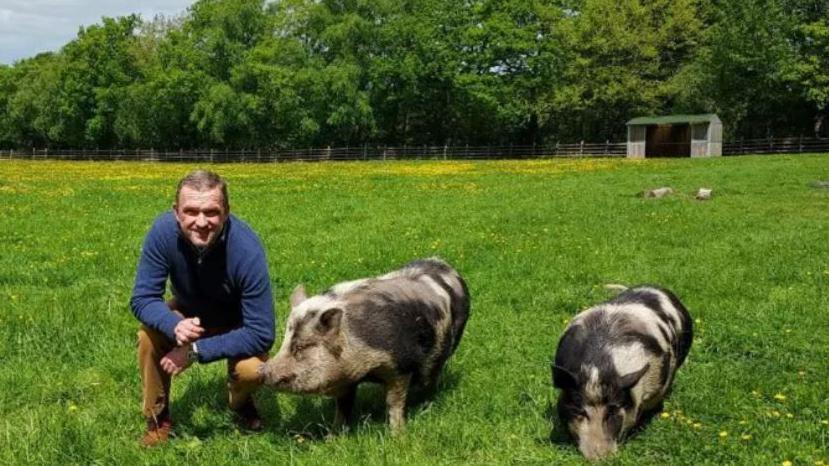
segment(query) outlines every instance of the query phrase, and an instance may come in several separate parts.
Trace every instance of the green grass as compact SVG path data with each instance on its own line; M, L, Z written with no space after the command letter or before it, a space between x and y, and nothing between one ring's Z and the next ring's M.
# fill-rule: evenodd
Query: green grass
M350 433L327 440L325 434L334 414L330 399L293 397L263 390L256 395L267 422L265 433L245 436L236 431L225 408L224 363L194 367L173 382L173 414L179 436L165 447L142 451L137 442L143 430L135 350L137 323L127 307L141 241L154 217L169 206L176 181L193 165L0 161L0 464L525 464L582 464L577 448L553 435L549 362L566 321L581 309L607 298L603 283L656 283L676 291L697 320L697 335L688 360L679 373L666 410L608 464L810 464L829 459L829 190L809 186L813 180L829 180L829 155L678 160L593 160L522 162L402 162L214 166L229 180L232 210L254 227L263 239L276 292L279 333L286 317L288 292L301 281L314 293L338 281L384 273L414 258L439 254L466 276L473 299L472 315L461 345L447 367L438 392L409 406L407 434L393 439L385 426L381 391L369 385L360 389L357 410L360 418ZM665 185L677 191L665 199L639 199L637 191ZM714 189L713 201L694 201L693 193L702 186Z

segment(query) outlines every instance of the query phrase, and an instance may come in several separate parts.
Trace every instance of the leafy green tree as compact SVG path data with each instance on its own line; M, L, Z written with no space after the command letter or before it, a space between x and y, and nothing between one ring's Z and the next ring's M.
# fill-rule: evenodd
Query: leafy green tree
M824 19L798 26L798 34L802 37L798 51L798 58L792 66L792 77L800 86L806 100L814 106L814 134L818 136L829 133L826 122L829 111L829 20Z
M673 79L676 71L693 51L702 25L698 19L694 0L669 1L665 0L585 0L569 5L551 27L560 50L556 63L560 66L561 85L550 90L544 97L548 111L544 121L547 127L564 138L588 140L624 139L624 121L635 115L659 113L669 108L678 91Z
M11 147L14 143L16 139L14 133L10 116L9 107L9 102L16 89L15 83L13 79L13 70L10 66L0 65L0 148L5 147Z
M49 108L51 114L47 117L49 139L59 144L74 147L113 147L117 141L113 126L118 105L124 87L136 79L137 71L128 51L134 38L134 32L140 20L135 15L116 19L103 18L102 24L81 29L77 38L66 45L62 51L63 65L59 71L59 84Z
M810 0L748 0L741 2L701 0L198 0L182 16L145 21L134 15L112 19L84 28L61 50L0 68L0 146L238 148L349 145L376 142L390 144L519 144L625 138L624 122L635 115L716 111L724 120L728 138L826 132L829 96L829 3Z
M12 140L10 146L24 148L49 146L52 142L50 133L53 111L53 103L60 84L60 73L64 65L64 61L61 56L50 53L42 53L33 58L20 61L6 73L6 83L1 91L7 92L5 118L6 133Z
M685 70L688 84L683 100L689 106L717 112L723 120L727 139L777 136L800 134L808 127L812 110L792 82L794 69L798 61L793 40L798 17L777 0L748 0L743 2L722 2L713 12L713 21L704 34L704 44L700 49L694 62Z

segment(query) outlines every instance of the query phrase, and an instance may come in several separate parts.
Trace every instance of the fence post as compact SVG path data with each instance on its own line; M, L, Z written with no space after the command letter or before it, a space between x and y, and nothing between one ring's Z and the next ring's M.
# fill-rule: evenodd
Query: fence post
M803 149L803 138L802 133L799 138L799 142L798 153L802 153Z
M443 153L443 159L446 160L447 160L447 156L448 144L446 143L444 144Z
M582 156L583 156L583 154L584 140L581 140L580 143L579 155Z

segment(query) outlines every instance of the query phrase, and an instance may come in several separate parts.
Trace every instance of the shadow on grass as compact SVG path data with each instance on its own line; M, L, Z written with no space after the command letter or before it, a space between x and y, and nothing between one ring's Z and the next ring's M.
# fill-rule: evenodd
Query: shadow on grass
M266 430L272 433L292 436L300 435L308 440L321 440L338 433L333 431L333 421L335 410L334 398L312 395L307 396L278 393L264 387L259 393L259 398L285 396L295 398L297 405L292 417L270 423L266 422ZM362 425L386 425L387 419L384 387L379 383L363 382L359 386L350 423L345 433L355 431ZM460 379L455 371L446 371L441 377L436 387L428 388L414 388L409 392L406 416L407 420L442 404L447 393L456 387Z
M551 432L547 438L539 439L539 442L559 446L564 446L572 444L569 434L565 425L561 422L556 408L554 404L548 404L544 414L545 419L549 420L552 426Z
M171 413L176 431L202 438L208 438L218 434L225 434L234 428L228 404L227 380L223 377L211 377L209 378L195 378L187 383L187 387L180 397L173 397L171 401ZM196 413L209 413L205 423ZM177 383L174 378L173 384Z
M328 397L311 395L307 396L279 393L262 386L254 395L257 407L263 420L265 432L275 435L293 436L300 435L308 440L320 440L334 433L332 429L335 407L334 399ZM179 397L174 397L171 404L171 413L178 433L204 439L219 435L224 435L236 429L227 401L227 380L223 377L195 378L187 383L187 387ZM371 424L383 425L387 422L384 387L380 384L365 382L359 386L349 430L354 431L358 425ZM428 388L413 388L409 393L407 408L407 419L441 405L447 393L452 391L461 379L457 372L449 370L442 375L436 387ZM296 407L292 416L284 419L279 407L278 397L291 397L296 401Z
M643 413L641 417L640 422L629 431L626 437L623 441L625 442L630 440L641 434L653 420L664 408L664 403L660 402L659 404L650 410Z

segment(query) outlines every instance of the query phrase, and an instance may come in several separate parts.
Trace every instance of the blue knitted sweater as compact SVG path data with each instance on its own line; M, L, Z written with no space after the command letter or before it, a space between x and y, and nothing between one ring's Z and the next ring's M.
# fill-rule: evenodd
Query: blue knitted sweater
M182 318L171 312L164 299L166 284L169 277L172 293L183 313L189 317L199 317L204 328L236 327L228 332L200 339L197 342L199 362L256 355L270 350L275 338L275 319L272 293L264 250L258 238L249 226L231 214L220 236L213 245L201 253L181 234L173 212L169 211L156 218L143 244L131 301L131 309L139 321L175 340L174 328Z

